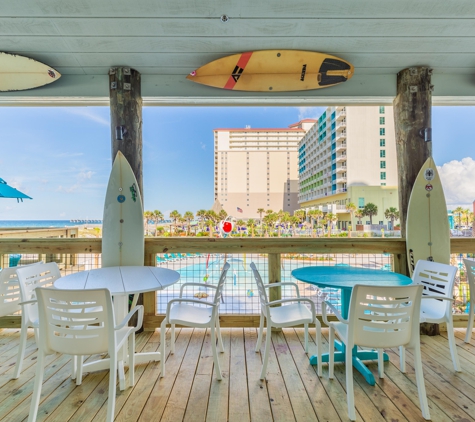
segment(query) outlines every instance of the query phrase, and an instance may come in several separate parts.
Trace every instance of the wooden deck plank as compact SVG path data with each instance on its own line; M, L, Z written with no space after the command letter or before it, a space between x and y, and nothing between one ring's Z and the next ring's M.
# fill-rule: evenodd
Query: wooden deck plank
M211 383L206 419L206 422L226 422L228 419L228 410L230 378L229 376L230 372L231 340L231 330L228 328L221 330L225 352L219 354L218 358L220 365L223 377L222 381L218 381L214 374Z
M219 355L223 377L223 381L216 381L209 334L203 329L177 329L176 354L165 356L167 372L165 378L160 378L160 362L136 366L136 386L116 393L116 421L127 422L158 420L195 422L298 421L347 421L344 364L335 364L335 380L328 380L328 367L324 363L322 379L317 376L315 367L311 366L303 348L303 328L287 329L273 335L266 383L259 379L262 363L261 354L254 351L257 334L256 328L233 328L223 329L225 353ZM425 380L432 420L436 422L457 421L475 421L475 344L464 344L465 329L457 329L455 333L457 346L464 372L454 373L446 335L432 337L422 336L421 346ZM70 377L71 364L69 356L51 355L46 358L46 369L38 422L99 422L105 419L109 375L107 370L85 374L82 385L77 387ZM387 349L390 360L385 363L385 378L378 379L377 362L367 362L377 384L370 387L359 373L354 373L357 420L366 422L381 421L423 421L419 406L412 351L407 351L407 374L399 371L399 349ZM14 365L19 338L18 329L1 329L0 337L0 368L5 369L0 374L0 420L11 422L25 421L28 414L36 366L36 346L30 333L23 373L19 380L10 380ZM138 334L136 351L156 351L159 347L160 331ZM323 329L323 350L328 351L328 329ZM316 353L314 339L310 343L309 355ZM170 349L167 335L167 355Z
M228 414L229 422L250 422L249 397L246 373L250 371L246 364L246 354L244 348L244 330L237 328L231 328L231 345L230 362L229 377L232 381L229 387L229 409Z

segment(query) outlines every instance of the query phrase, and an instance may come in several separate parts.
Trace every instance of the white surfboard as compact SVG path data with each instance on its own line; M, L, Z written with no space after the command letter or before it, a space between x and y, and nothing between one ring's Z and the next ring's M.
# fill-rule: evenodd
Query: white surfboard
M144 265L144 239L143 210L141 196L135 176L125 156L119 151L114 161L107 189L104 208L102 235L102 267L139 265Z
M54 82L62 76L58 71L51 67L35 60L30 58L4 52L0 52L0 91L13 91L26 90L42 86Z
M433 158L429 157L422 167L417 177L409 200L406 227L406 242L408 263L411 274L418 260L430 260L446 264L450 264L450 234L446 203L441 181Z

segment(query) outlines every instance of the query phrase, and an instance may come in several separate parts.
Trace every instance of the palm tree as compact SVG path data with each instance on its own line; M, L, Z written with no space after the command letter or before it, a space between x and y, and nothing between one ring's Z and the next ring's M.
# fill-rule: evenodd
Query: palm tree
M332 226L338 221L338 216L335 214L331 213L327 213L325 216L324 221L326 222L328 229L328 237L332 236L331 235Z
M207 212L206 210L202 209L201 209L196 212L196 216L199 220L200 231L203 231L203 224L206 218Z
M246 223L241 219L240 219L236 221L236 226L237 226L240 233L240 237L242 237L243 231L242 229L246 226Z
M194 214L190 211L186 211L183 217L187 223L187 234L190 235L191 223L191 222L194 218Z
M251 232L251 236L254 237L254 229L256 225L256 221L254 219L250 219L248 220L247 221L247 227L250 228Z
M296 228L299 223L300 223L300 219L296 216L294 215L290 217L290 223L293 229L293 236L296 236Z
M366 204L363 210L363 215L368 216L370 219L370 223L372 226L372 218L373 216L378 214L378 208L375 204L371 203L367 203L369 204Z
M215 223L214 222L212 219L207 219L205 223L205 224L209 229L209 237L212 237L213 235L213 228Z
M464 211L464 209L463 208L459 206L460 207L455 208L453 211L454 216L456 216L458 221L458 228L460 229L462 225L461 220L462 222L462 218Z
M298 210L297 209L294 213L294 216L298 217L301 224L305 219L306 217L306 211L302 209Z
M399 219L400 213L399 215L399 211L396 208L392 207L391 207L387 209L386 210L384 214L386 219L389 219L391 222L391 230L394 230L394 221Z
M225 220L228 215L226 211L223 208L221 211L220 209L218 216L220 220Z
M146 230L146 234L149 235L149 221L152 220L153 220L153 213L150 211L145 211L144 214L144 225Z
M273 229L278 218L276 213L271 212L269 213L266 212L266 216L264 218L264 223L266 223L266 228L271 228Z
M181 218L181 214L176 210L172 210L174 211L171 211L169 217L174 221L175 231L176 232L177 221Z
M152 218L155 224L155 236L157 236L158 226L158 224L163 218L164 217L162 212L158 210L154 210L152 214Z
M350 238L351 236L351 231L353 228L353 216L357 209L356 205L354 203L350 202L346 204L346 211L350 213L350 227L348 228L348 232Z
M260 218L260 224L262 227L262 214L266 211L262 208L258 208L257 213L259 214Z
M359 220L360 224L361 222L361 220L364 215L363 210L359 209L354 213L354 214L357 219L357 224Z
M470 226L469 222L471 213L469 209L464 209L463 216L463 218L465 223L464 225L468 227Z

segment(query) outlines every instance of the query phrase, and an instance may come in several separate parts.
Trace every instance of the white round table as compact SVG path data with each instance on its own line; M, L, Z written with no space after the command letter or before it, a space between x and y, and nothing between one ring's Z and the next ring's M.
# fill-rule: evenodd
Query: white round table
M139 293L161 290L179 281L181 275L176 271L159 267L137 266L122 266L120 267L108 267L79 272L60 277L54 284L54 288L77 290L105 288L109 289L114 298L114 308L116 323L120 323L128 313L128 298L130 294L135 294L134 304ZM160 360L160 352L136 353L135 362L137 364ZM82 366L89 371L101 370L109 367L108 359L102 359L90 363L86 363ZM119 362L119 382L121 390L125 389L124 359ZM127 353L126 347L122 353Z

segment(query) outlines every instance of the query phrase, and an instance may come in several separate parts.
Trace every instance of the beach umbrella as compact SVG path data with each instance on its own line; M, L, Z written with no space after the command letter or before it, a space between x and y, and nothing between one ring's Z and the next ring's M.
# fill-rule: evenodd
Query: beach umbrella
M7 184L6 181L1 178L0 179L0 198L16 198L18 202L23 201L24 197L26 199L32 199L32 198L12 187Z

